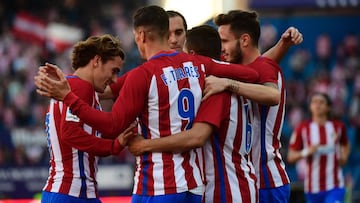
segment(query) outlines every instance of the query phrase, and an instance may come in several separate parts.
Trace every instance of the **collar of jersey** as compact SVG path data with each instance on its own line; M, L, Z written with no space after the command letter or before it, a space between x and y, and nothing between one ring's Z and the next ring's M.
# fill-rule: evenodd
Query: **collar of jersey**
M67 79L74 78L80 78L78 76L74 75L68 75L64 77Z
M155 59L165 56L174 56L178 54L180 52L174 51L160 51L160 52L150 58L149 60Z

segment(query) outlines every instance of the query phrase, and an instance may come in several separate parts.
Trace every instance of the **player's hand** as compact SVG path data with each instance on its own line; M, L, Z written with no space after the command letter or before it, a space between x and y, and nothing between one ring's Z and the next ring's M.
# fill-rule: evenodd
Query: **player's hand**
M57 70L60 70L60 68L56 65L49 63L45 63L44 70L45 71L47 76L48 76L52 79L56 80L60 80L60 78L58 74L57 75ZM61 71L61 75L63 75L62 73Z
M343 154L340 154L339 158L338 159L339 164L340 166L344 166L347 162L348 158L349 157Z
M227 79L228 78L220 78L213 76L209 76L205 78L205 88L203 93L204 93L202 100L204 100L208 98L210 96L221 92L225 90L226 90L228 84Z
M344 166L347 163L350 151L350 147L348 143L347 145L341 145L340 148L340 152L338 158L339 156L338 161L338 162L340 166Z
M143 145L143 142L146 141L141 135L135 135L130 141L129 139L128 145L128 149L134 156L138 156L143 154L144 153L145 153Z
M121 146L125 147L128 143L128 141L132 139L136 134L135 132L134 134L134 128L136 128L137 124L137 122L136 121L131 124L130 124L128 128L123 131L118 137L117 139Z
M318 148L320 145L312 145L308 147L308 155L306 156L311 156L315 154L316 153Z
M71 91L70 87L67 81L63 72L57 66L52 64L46 63L45 66L40 66L38 72L38 76L37 74L34 78L36 87L37 87L37 93L43 96L50 97L54 98L58 100L63 100L67 94Z
M289 27L283 34L282 33L281 40L283 40L285 44L286 43L290 45L297 45L301 43L302 43L303 39L303 35L302 34L297 28L293 27Z

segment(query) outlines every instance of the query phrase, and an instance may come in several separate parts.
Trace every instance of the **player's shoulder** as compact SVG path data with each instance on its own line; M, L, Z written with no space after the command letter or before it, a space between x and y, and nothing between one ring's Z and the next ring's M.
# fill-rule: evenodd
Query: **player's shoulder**
M222 92L221 92L217 94L211 95L210 97L203 101L203 102L208 101L208 102L223 101L231 98L232 94L230 92L226 91Z
M298 127L299 129L306 128L309 126L310 126L310 125L312 122L312 120L308 119L306 119L302 121L298 124Z
M345 127L345 123L343 121L336 119L331 119L330 122L332 122L335 126L344 127Z
M71 91L84 100L91 100L92 97L95 91L93 85L89 82L85 80L83 80L78 77L73 75L70 75L65 78L68 80L71 90Z
M200 64L208 64L212 62L211 58L199 55L195 55L189 54L182 52L176 52L173 54L165 55L163 56L154 58L147 61L141 66L140 67L145 69L150 70L153 68L163 67L172 66L181 66L185 63L190 62L196 66Z
M93 89L93 85L87 81L79 78L80 77L78 77L74 75L70 75L66 76L66 78L67 79L69 84L71 88L72 89L76 88L80 88Z
M267 57L263 56L260 56L256 58L250 65L254 66L255 67L264 67L264 66L275 69L277 71L281 71L281 69L278 63L271 59Z
M215 60L209 57L195 54L196 55L184 53L179 53L179 55L178 56L180 60L185 61L191 61L195 63L211 63L215 62Z

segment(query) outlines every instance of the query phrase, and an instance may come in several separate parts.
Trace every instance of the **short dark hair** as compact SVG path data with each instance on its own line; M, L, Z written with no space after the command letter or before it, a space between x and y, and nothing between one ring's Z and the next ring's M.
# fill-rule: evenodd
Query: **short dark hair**
M179 16L183 21L183 23L185 31L187 31L187 23L184 16L180 13L176 11L172 10L165 11L167 12L169 18Z
M201 55L210 57L218 60L220 59L221 51L221 40L219 35L217 31L212 27L208 25L202 25L200 26L196 26L189 30L187 34L185 46L186 46L188 50L194 50L195 53Z
M328 106L331 107L332 105L332 101L330 97L327 93L321 92L316 92L312 93L312 94L310 98L310 102L313 98L313 97L318 96L320 96L324 98Z
M325 99L326 103L329 108L328 112L327 113L327 119L333 119L334 117L334 116L331 111L332 104L333 104L331 99L329 95L327 93L321 92L315 91L317 92L312 93L310 99L309 103L311 103L312 99L316 96L320 96Z
M220 14L214 19L214 23L218 26L225 25L230 25L230 30L238 37L245 33L249 34L252 40L252 44L257 47L258 45L259 40L260 36L260 24L257 18L258 16L256 12L254 11L249 11L233 10L231 11L230 11L226 14Z
M72 64L72 68L75 70L81 67L86 66L89 62L95 55L99 55L101 57L101 61L105 63L109 60L115 57L119 56L123 61L125 57L125 53L121 47L120 39L109 34L105 34L100 36L92 36L88 38L84 41L80 41L74 45L71 57Z
M139 9L134 13L133 18L133 23L134 29L136 29L141 26L145 27L147 28L149 32L153 33L159 37L160 38L164 38L168 39L169 27L169 19L167 14L165 10L158 6L153 5L149 6L146 6Z

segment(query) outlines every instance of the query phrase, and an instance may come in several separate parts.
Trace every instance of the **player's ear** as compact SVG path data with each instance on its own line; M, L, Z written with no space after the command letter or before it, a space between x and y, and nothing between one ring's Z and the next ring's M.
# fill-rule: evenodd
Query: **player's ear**
M247 47L251 42L250 43L251 39L251 38L249 34L245 33L241 35L240 38L240 42L241 46Z
M101 61L101 57L99 55L95 55L93 59L92 58L92 63L93 67L98 67L100 65Z
M139 28L135 29L134 28L133 32L136 44L137 43L141 43L139 42L143 43L145 40L145 33L143 29Z
M193 50L189 50L188 53L192 55L195 55L197 53Z
M145 42L146 40L146 39L147 35L146 37L147 33L144 31L140 31L139 35L141 42Z

